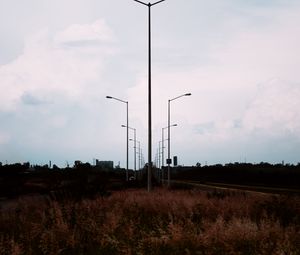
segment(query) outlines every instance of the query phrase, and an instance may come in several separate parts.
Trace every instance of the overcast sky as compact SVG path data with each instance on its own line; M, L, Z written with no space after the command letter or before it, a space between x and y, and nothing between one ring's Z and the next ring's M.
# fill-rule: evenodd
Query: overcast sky
M279 163L283 160L287 163L300 163L300 0L167 0L152 8L152 39L153 159L157 150L162 128L167 126L167 100L190 91L193 96L181 98L171 103L171 122L179 125L171 131L171 154L178 156L179 163L184 165L225 163L238 161ZM112 160L117 164L126 165L126 129L120 126L126 123L126 104L104 98L109 95L129 101L129 125L137 129L137 137L147 160L147 7L130 0L0 0L0 161L9 163L29 161L33 164L46 164L50 160L61 167L78 159L87 162L92 162L94 157L100 160ZM133 146L131 142L129 167L133 167Z

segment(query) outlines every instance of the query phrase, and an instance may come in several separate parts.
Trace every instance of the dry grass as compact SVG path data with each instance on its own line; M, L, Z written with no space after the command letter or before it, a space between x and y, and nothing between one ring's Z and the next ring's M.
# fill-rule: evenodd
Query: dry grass
M207 193L199 191L172 191L160 189L150 193L139 190L116 192L109 197L77 201L69 200L61 202L47 198L35 198L21 199L16 203L8 208L2 208L0 218L0 254L132 254L263 254L296 254L300 254L300 197L277 197L258 195L246 195L242 193Z

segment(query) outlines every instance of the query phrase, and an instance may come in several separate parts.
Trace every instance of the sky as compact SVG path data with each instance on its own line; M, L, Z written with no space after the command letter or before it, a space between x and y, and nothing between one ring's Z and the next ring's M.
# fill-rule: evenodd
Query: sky
M171 156L177 156L180 165L211 164L237 162L257 163L261 162L297 164L300 160L300 1L296 0L187 0L167 0L152 7L152 157L154 161L162 135L162 128L167 126L167 112L168 100L186 93L192 93L191 97L183 97L171 102L171 123L178 126L171 128ZM148 143L148 68L148 14L147 7L130 0L0 0L0 163L28 162L32 164L46 164L50 161L62 167L79 160L92 163L94 159L114 161L115 165L126 166L126 129L120 126L126 124L126 104L105 98L109 95L129 102L129 126L135 128L146 162ZM129 167L133 168L133 143L130 142Z

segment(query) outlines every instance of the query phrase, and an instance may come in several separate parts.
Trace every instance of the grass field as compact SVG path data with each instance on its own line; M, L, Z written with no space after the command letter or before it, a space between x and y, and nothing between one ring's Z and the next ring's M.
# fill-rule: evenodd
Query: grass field
M108 196L91 199L73 200L71 196L60 197L56 199L39 196L22 198L1 208L0 221L0 254L133 254L249 254L296 255L300 254L300 197L292 197L252 194L248 194L240 192L206 192L194 190L175 190L157 189L150 193L143 190L131 190L114 192Z

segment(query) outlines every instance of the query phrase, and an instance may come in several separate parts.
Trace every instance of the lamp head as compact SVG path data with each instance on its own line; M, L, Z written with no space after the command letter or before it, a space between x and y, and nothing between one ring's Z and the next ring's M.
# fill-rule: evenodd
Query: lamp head
M179 125L176 124L171 125L174 126L174 127Z
M193 94L189 93L186 93L185 96L191 96Z
M121 127L128 127L125 125L121 125Z
M105 96L107 97L105 98L112 99L112 97L110 96Z

